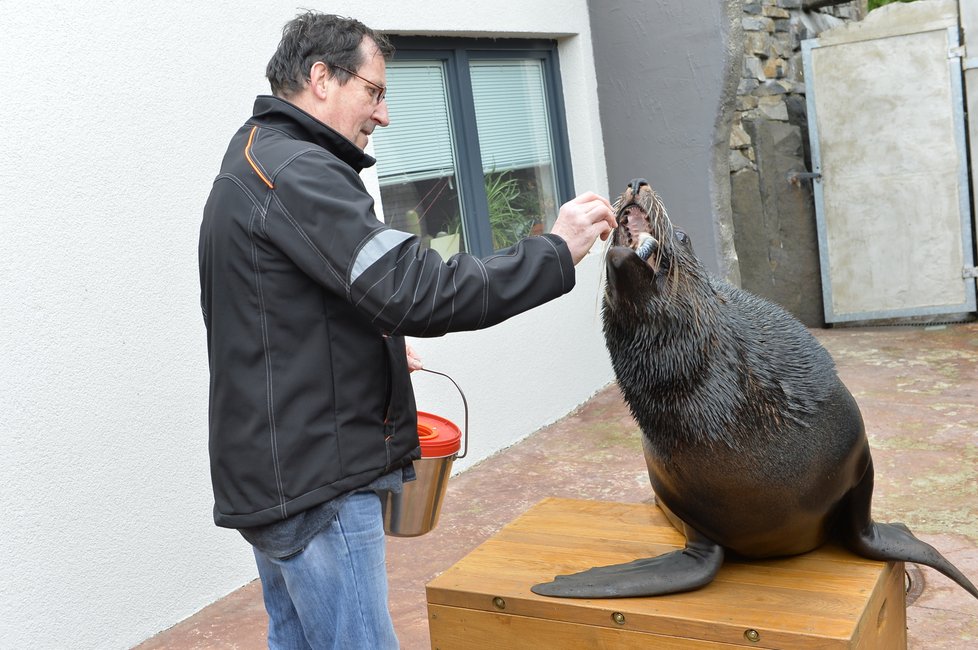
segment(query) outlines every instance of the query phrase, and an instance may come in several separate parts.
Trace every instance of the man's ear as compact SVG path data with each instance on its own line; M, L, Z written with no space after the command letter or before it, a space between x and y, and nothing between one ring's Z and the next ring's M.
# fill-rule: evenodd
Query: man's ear
M311 92L319 99L325 99L327 92L328 83L330 78L328 69L325 63L318 61L310 68L310 74L309 87Z

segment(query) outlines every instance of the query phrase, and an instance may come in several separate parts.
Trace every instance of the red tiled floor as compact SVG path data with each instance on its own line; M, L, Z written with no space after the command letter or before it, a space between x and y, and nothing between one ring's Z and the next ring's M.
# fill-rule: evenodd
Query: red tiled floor
M881 521L904 521L923 539L937 547L974 581L978 581L978 323L932 328L841 328L814 332L836 359L839 372L860 404L873 448L876 470L875 517ZM613 385L601 391L576 412L451 479L437 529L419 539L390 538L388 547L391 611L404 650L429 648L424 585L541 498L555 496L630 502L649 501L651 494L636 427ZM253 582L139 646L137 650L178 649L264 649L265 616L258 582ZM908 608L909 647L915 650L954 650L978 646L978 601L935 571L922 568L923 592Z

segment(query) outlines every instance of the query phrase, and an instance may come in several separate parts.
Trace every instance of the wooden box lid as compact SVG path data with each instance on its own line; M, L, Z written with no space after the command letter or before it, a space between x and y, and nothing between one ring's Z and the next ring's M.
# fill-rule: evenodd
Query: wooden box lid
M697 591L660 597L586 600L549 598L532 593L530 587L561 574L658 555L683 546L684 539L655 505L549 498L537 504L427 585L427 603L492 613L627 630L757 648L861 648L860 636L878 637L883 629L892 628L905 639L905 607L902 563L883 563L862 559L831 543L806 555L782 559L750 562L726 561L714 582Z

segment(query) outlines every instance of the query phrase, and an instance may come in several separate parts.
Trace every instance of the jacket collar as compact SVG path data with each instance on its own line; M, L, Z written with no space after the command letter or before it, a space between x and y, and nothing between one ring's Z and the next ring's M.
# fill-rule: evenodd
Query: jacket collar
M313 143L327 149L352 167L357 173L375 164L376 160L343 136L324 123L286 100L271 95L260 95L255 100L254 113L249 123L279 130L296 139Z

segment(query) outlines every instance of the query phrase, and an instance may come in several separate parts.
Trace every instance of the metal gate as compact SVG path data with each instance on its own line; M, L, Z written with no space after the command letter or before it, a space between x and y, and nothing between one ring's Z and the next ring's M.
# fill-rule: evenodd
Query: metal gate
M802 44L807 96L825 320L835 322L971 312L976 310L973 225L970 197L962 70L957 4L954 0L889 5L870 14L863 22L827 32Z

